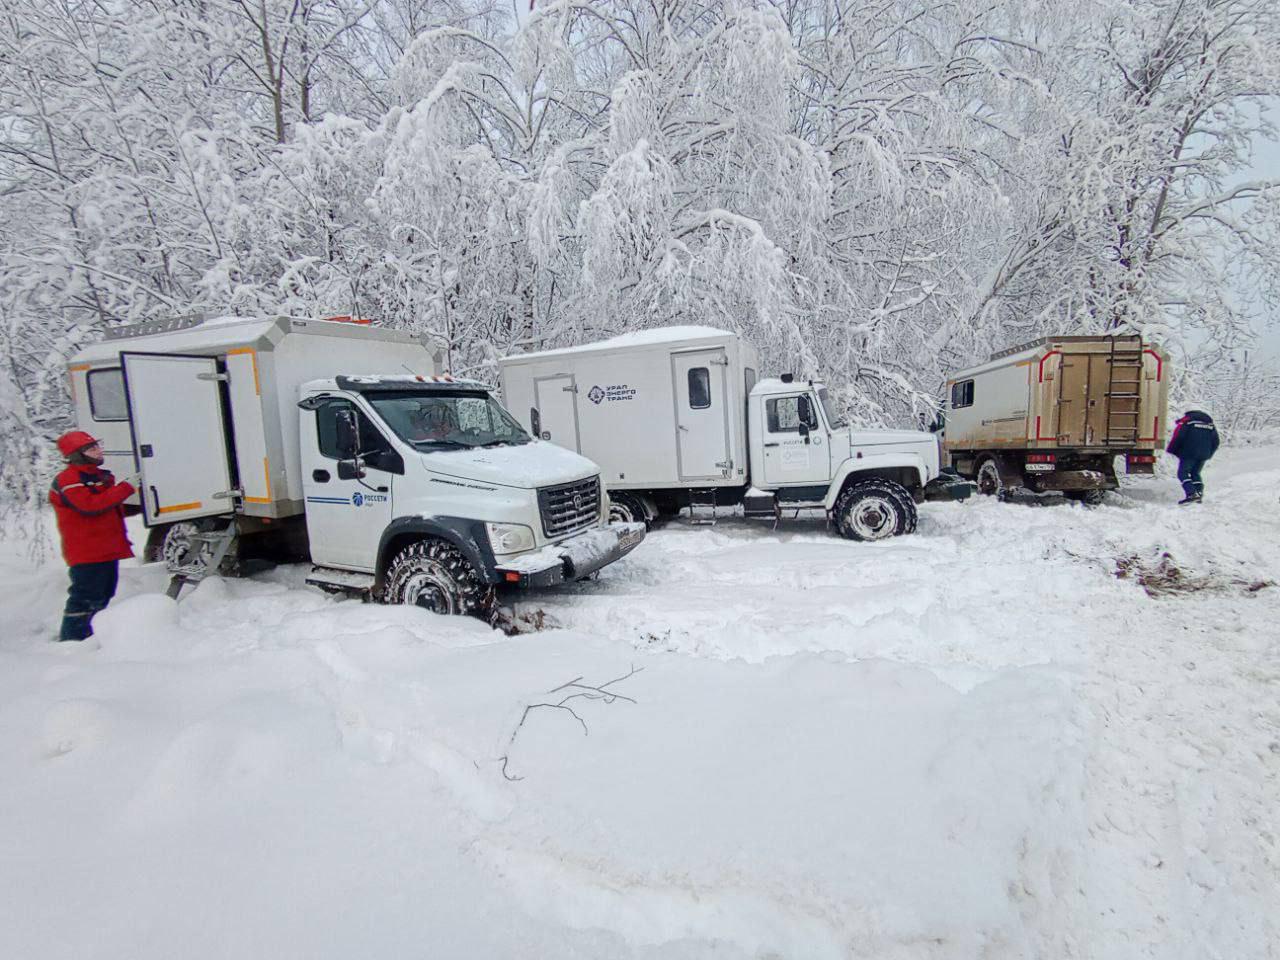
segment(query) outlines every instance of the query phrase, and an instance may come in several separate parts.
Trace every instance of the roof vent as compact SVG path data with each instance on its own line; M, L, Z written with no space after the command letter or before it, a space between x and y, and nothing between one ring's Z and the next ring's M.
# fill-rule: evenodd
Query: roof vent
M790 373L781 374L780 378L783 383L792 383L794 380L794 374Z

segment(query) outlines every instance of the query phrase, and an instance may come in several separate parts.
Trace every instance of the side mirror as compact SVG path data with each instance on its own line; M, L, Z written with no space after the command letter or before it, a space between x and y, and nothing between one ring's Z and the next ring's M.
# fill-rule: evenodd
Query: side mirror
M799 420L804 433L814 429L818 426L818 421L812 400L809 396L803 395L798 398L797 412Z
M352 459L350 460L341 460L337 462L336 469L337 475L340 480L353 480L364 479L366 472L363 463L358 459Z
M336 435L335 439L338 452L344 460L353 460L358 456L359 450L358 430L354 412L350 410L341 410L336 413L335 420Z
M535 406L530 409L530 422L532 435L536 438L542 434L540 412Z

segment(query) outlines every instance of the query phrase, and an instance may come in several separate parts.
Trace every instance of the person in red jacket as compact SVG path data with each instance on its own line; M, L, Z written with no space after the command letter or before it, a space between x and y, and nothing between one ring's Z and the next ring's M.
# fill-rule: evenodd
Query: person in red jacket
M69 567L70 587L59 637L60 641L81 641L92 635L91 617L106 607L115 593L118 581L118 561L133 556L132 546L127 536L122 505L136 491L133 483L116 481L112 474L101 467L104 459L98 440L79 430L65 433L56 443L69 464L53 481L49 495L58 525L64 558Z

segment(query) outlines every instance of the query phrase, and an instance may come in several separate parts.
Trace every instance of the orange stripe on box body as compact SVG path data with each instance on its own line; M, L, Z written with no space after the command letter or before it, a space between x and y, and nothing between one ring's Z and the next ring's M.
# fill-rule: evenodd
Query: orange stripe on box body
M177 504L159 508L157 513L161 515L169 513L187 511L202 508L202 502L191 502L193 503Z
M270 477L269 470L269 462L268 458L264 457L264 478L267 492L267 496L263 497L245 497L245 501L249 503L262 504L268 504L272 502Z

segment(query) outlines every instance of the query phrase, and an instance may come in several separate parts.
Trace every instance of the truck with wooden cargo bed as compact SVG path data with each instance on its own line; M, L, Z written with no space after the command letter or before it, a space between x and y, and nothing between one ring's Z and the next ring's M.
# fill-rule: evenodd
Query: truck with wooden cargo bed
M961 475L975 480L981 493L1000 497L1020 488L1038 493L1059 492L1072 499L1097 503L1104 491L1118 488L1115 459L1123 455L1128 474L1153 474L1157 452L1164 448L1168 419L1169 363L1163 350L1137 336L1060 336L1045 338L997 352L986 363L955 373L948 381L944 410L943 449L949 465Z
M425 342L406 332L356 324L281 317L266 319L169 319L116 329L72 358L68 368L78 426L100 438L109 470L140 474L138 506L149 532L147 554L165 561L175 576L170 592L240 559L312 560L310 583L389 602L413 604L441 613L475 613L490 602L496 585L549 586L586 577L632 550L645 535L641 524L611 524L598 467L585 458L528 436L482 383L445 376Z

